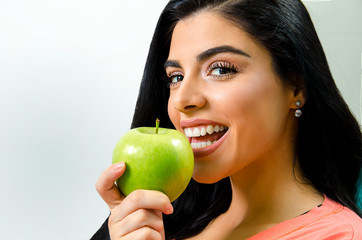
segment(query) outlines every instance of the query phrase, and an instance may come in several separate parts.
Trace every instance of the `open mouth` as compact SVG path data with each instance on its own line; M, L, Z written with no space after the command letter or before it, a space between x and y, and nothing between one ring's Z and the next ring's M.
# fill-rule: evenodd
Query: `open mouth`
M215 143L224 136L228 129L226 126L218 125L204 125L206 126L201 126L186 128L183 129L186 136L189 140L191 144L191 146L194 150L199 149L201 149L210 146Z

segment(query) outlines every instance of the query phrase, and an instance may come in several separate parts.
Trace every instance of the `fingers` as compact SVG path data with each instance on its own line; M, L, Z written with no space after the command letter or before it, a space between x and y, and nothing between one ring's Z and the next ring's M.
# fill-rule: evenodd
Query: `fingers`
M173 212L173 208L168 197L163 192L148 190L136 190L134 191L126 197L123 196L117 187L114 182L120 177L121 177L126 169L125 163L117 163L107 168L100 176L96 184L96 189L105 202L109 205L111 212L108 223L110 235L112 239L153 239L151 240L159 239L164 240L164 230L162 217L162 213L166 214L170 214Z
M137 210L141 209L158 210L160 213L160 217L162 217L162 213L167 214L171 214L173 211L173 207L170 202L169 198L163 193L158 191L148 190L136 190L130 194L123 200L121 204L116 207L112 213L114 216L116 221L119 221L124 218L128 215Z
M164 239L164 229L162 217L162 213L169 214L173 213L173 208L168 197L164 194L162 192L149 190L136 190L127 196L119 205L112 209L108 222L109 226L110 236L114 239Z
M148 228L153 230L159 234L163 229L162 213L159 211L153 210L139 209L127 216L123 219L121 221L117 222L112 225L114 220L112 218L110 224L111 228L109 228L111 231L110 235L119 236L125 236L130 234L133 232L138 231L142 228Z
M164 233L160 233L151 228L147 227L143 227L123 237L120 238L123 240L164 240ZM111 239L118 239L113 237L112 236L111 234Z
M114 182L120 177L122 176L126 168L124 162L120 162L112 165L105 170L101 175L97 181L96 185L96 189L102 198L108 205L110 209L112 209L118 205L120 204L120 203L124 198L124 197L121 193L117 187Z

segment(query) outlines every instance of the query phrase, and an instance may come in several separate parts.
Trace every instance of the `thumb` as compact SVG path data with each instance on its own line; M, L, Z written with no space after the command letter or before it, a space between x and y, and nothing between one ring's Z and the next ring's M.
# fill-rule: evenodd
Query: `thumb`
M108 205L110 209L112 209L123 201L124 197L119 190L115 184L115 182L118 178L122 176L126 168L125 164L124 162L120 162L112 165L105 170L103 172L100 176L96 183L96 189L102 198Z

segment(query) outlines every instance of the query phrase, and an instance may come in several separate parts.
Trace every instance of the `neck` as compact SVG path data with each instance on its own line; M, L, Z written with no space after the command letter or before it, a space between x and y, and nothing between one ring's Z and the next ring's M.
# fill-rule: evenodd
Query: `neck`
M280 156L276 158L261 161L251 165L231 177L233 195L231 204L229 210L224 215L225 219L233 219L231 229L232 234L228 235L227 239L233 239L234 234L238 236L238 239L243 239L239 236L249 237L269 228L281 222L303 214L323 202L323 195L317 192L313 186L304 182L298 169L292 161L292 153L288 158Z
M298 165L298 161L294 157L295 150L290 136L296 136L288 132L278 143L252 162L230 177L232 189L232 200L229 209L210 223L203 233L194 239L223 239L227 240L242 239L246 239L275 225L284 221L298 216L321 204L324 200L324 196L315 189L312 185L305 182L303 175ZM286 129L296 129L291 126Z
M239 172L231 176L232 193L233 193L231 204L227 212L221 215L212 222L203 233L194 239L225 239L230 240L239 239L246 239L275 225L284 221L298 216L321 204L325 197L317 191L313 186L304 182L301 173L298 168L293 162L293 154L286 154L287 151L280 151L285 155L256 161L252 164Z

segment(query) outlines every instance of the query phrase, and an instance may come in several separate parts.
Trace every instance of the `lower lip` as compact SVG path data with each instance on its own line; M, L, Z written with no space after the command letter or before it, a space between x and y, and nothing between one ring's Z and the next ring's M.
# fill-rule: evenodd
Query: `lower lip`
M194 157L197 158L204 157L210 154L216 150L222 143L226 137L229 133L229 129L223 136L214 143L211 145L203 148L197 149L193 149Z

